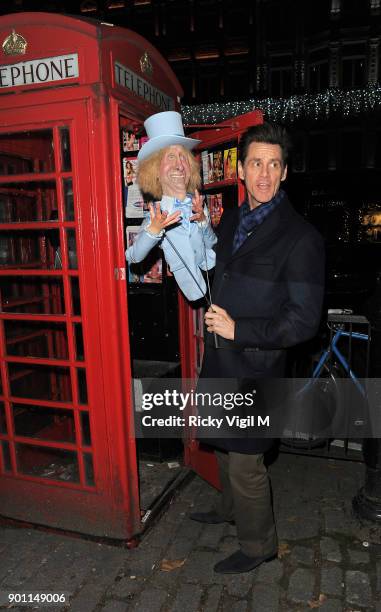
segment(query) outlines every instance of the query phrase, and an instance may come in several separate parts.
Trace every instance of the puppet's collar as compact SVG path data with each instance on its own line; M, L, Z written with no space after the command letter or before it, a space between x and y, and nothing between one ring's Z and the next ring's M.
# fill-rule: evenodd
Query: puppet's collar
M190 194L187 194L184 200L180 200L173 196L163 195L161 202L161 210L169 213L169 214L175 210L184 206L191 207L192 205L192 200Z

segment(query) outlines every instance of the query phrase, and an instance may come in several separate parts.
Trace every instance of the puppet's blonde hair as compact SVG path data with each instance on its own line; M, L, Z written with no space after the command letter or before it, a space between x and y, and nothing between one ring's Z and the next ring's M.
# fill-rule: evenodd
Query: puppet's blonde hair
M138 163L137 178L138 184L144 196L148 199L161 200L163 194L159 176L160 174L160 167L161 161L166 151L170 147L166 147L151 155L146 159ZM189 161L190 167L190 178L189 183L186 187L187 192L194 193L195 189L199 189L201 184L200 169L199 163L190 151L182 147L184 153Z

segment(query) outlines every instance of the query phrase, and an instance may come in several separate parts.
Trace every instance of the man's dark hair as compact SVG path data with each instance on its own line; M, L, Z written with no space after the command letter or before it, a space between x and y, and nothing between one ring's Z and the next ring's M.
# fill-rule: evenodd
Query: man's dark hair
M249 147L252 142L264 143L268 144L279 145L281 149L283 166L286 166L291 148L291 142L286 129L282 126L268 122L263 122L265 123L248 128L243 134L239 144L238 153L238 158L243 165L247 156Z

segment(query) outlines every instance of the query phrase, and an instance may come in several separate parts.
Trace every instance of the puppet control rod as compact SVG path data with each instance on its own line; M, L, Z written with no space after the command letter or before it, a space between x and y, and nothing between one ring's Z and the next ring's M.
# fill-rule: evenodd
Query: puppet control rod
M179 258L193 279L202 294L204 293L193 273L178 250L173 243L169 238L167 234L164 237L172 247L176 254ZM205 298L209 307L213 310L212 306L210 285L208 269L206 269L207 287L207 295L205 295ZM216 332L213 332L214 338L215 348L219 348L218 342L218 338ZM203 236L203 241L205 257L206 262L206 249L204 240Z

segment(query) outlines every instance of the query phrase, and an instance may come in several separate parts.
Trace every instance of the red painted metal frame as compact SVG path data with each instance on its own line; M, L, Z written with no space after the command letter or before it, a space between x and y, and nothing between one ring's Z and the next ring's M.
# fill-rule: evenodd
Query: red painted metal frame
M76 528L87 530L95 519L91 517L95 493L102 492L109 480L102 457L107 451L101 447L102 436L98 430L104 431L104 410L100 388L102 378L99 346L97 342L99 318L94 297L97 291L93 271L93 257L94 245L85 227L91 227L91 206L83 206L78 212L77 222L35 223L4 224L1 229L12 229L14 233L27 229L59 228L64 266L62 270L54 270L1 268L0 276L27 277L31 276L45 278L53 276L62 278L65 289L65 315L1 314L1 320L28 321L61 321L67 325L68 333L69 360L13 357L3 355L2 370L4 396L8 419L8 429L13 473L4 475L0 482L1 498L0 510L3 514L18 518L66 528L72 528L71 511L78 521ZM90 202L91 198L89 151L87 128L88 119L86 105L81 101L60 100L50 91L49 102L45 104L43 122L41 118L41 109L32 103L27 109L29 94L12 101L12 109L2 112L2 120L7 132L32 130L42 126L55 130L60 125L70 126L73 146L72 154L74 189L77 202ZM71 374L72 401L67 403L11 397L5 364L13 362L44 366L67 367ZM9 405L13 403L61 408L68 407L73 409L77 434L75 444L41 441L14 435ZM78 454L80 483L52 482L18 472L14 443L27 442L29 446L33 446L75 450ZM93 446L86 447L82 444L79 434L79 412L86 407L80 405L76 383L76 371L78 367L86 369ZM77 230L77 244L79 264L79 271L67 270L67 260L68 256L64 234L66 227ZM72 332L72 322L82 322L87 356L91 355L91 368L88 361L76 362ZM69 291L70 277L80 277L82 310L82 317L70 316ZM96 488L86 485L84 473L83 452L91 453L96 446L100 455L94 458L97 479ZM3 177L0 184L15 180L35 180L35 175ZM63 219L63 208L62 193L58 190L57 198L59 218ZM61 174L56 167L55 180L60 184ZM28 506L23 503L27 495ZM55 142L55 151L60 151ZM22 117L22 124L16 119Z

